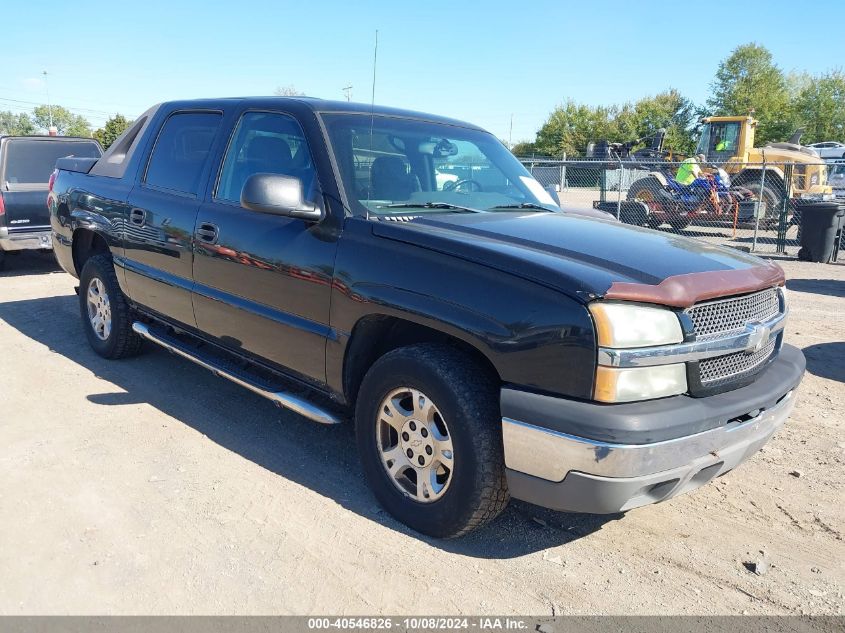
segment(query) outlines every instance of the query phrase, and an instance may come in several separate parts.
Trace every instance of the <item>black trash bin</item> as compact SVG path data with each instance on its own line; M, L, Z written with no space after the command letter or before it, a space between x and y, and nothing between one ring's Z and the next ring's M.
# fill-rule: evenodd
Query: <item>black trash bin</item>
M799 201L795 203L796 213L800 215L800 241L801 247L798 253L798 258L803 261L826 263L837 260L842 230L845 222L845 208L836 202L803 202Z

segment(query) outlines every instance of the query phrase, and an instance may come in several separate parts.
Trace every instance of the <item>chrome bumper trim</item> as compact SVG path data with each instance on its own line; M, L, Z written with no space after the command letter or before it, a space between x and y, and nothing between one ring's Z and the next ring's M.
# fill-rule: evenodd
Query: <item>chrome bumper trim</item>
M785 310L769 320L761 323L749 323L744 329L722 337L669 345L630 349L598 348L598 363L603 366L618 367L642 367L694 361L745 351L751 353L763 347L784 329L789 311Z
M665 441L640 445L615 444L591 440L558 432L507 418L502 418L503 440L506 466L510 469L550 481L561 482L571 470L606 477L634 477L657 473L685 466L707 455L718 458L720 451L726 451L737 445L758 442L762 445L786 420L794 407L796 396L792 389L776 405L759 413L755 418L742 422L735 422L701 433Z
M6 251L23 250L52 249L52 235L49 227L23 232L10 232L8 227L2 227L0 230L0 250Z

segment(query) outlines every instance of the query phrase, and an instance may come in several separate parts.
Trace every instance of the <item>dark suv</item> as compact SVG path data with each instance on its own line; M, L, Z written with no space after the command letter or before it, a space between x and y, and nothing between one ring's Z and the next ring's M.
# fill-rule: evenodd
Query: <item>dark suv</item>
M99 158L102 154L102 149L96 140L89 138L41 136L0 136L0 268L2 268L7 253L17 253L23 250L46 250L52 247L48 215L45 203L50 175L58 158L72 155L89 158Z
M622 511L691 490L731 469L761 447L788 416L805 366L802 353L782 342L787 307L781 268L747 254L562 210L496 138L471 124L413 112L303 98L253 98L173 102L151 108L99 159L62 159L49 201L56 256L66 271L80 279L80 308L89 343L105 358L136 354L145 338L316 422L332 424L353 416L365 476L382 504L407 525L434 536L458 536L494 518L513 496L557 509L606 513Z

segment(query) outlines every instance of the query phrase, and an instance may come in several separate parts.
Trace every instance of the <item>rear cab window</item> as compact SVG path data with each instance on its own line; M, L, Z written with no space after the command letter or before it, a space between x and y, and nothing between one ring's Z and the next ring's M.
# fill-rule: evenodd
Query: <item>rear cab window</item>
M212 146L222 119L221 112L204 112L176 112L168 117L158 135L148 163L144 179L146 185L195 197L199 192Z
M99 158L103 152L95 141L77 140L53 140L51 136L43 139L33 138L13 138L6 141L4 148L2 166L3 172L0 176L4 186L19 184L23 185L42 184L46 185L58 159L70 156L85 158Z

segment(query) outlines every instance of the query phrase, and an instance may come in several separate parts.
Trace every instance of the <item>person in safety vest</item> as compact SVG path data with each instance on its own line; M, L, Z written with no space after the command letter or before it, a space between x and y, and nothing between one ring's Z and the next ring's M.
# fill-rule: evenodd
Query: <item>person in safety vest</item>
M705 162L706 158L704 154L699 154L696 156L688 158L681 162L675 178L678 183L684 186L690 186L701 173L701 164Z

